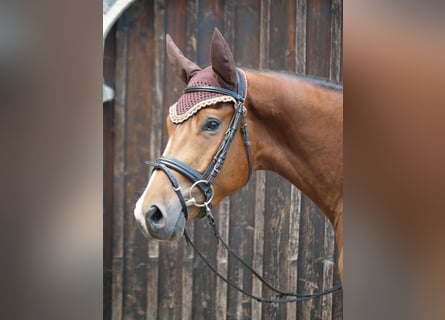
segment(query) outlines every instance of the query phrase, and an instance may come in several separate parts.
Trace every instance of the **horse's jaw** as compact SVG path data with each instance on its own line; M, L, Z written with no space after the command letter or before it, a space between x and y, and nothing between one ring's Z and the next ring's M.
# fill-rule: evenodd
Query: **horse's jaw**
M179 203L171 205L166 207L161 204L150 204L143 208L143 196L137 202L134 212L134 216L137 224L144 236L148 239L153 239L163 241L170 241L177 240L183 236L186 222L184 215L182 213Z

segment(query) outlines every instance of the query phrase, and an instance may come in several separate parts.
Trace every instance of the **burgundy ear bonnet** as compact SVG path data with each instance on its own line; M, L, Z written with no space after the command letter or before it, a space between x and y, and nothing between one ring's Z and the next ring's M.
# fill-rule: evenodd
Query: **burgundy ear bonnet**
M216 27L212 36L210 52L211 60L211 65L203 70L197 65L185 57L180 50L174 43L170 36L167 34L167 52L169 60L176 72L187 85L187 87L206 86L217 87L236 92L237 90L238 79L234 58L229 46L223 36ZM186 120L195 114L201 109L208 106L223 102L232 102L236 108L236 101L234 97L220 93L201 91L185 92L176 103L170 107L169 112L170 118L173 123L180 123ZM239 81L244 81L244 99L247 92L247 81L245 73L239 69Z
M222 102L232 102L235 108L236 102L233 97L218 93L206 92L197 92L192 92L184 93L177 102L170 107L169 112L170 118L173 123L180 123L186 120L198 112L202 108ZM191 78L188 84L188 87L195 86L208 86L221 87L221 85L218 81L216 76L211 66L210 66L198 72ZM243 71L241 71L242 77L247 88L247 82L246 77Z

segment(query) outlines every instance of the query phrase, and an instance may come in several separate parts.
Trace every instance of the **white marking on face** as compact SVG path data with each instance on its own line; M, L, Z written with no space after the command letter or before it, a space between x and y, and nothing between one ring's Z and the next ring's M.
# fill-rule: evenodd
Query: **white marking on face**
M165 156L166 153L170 147L171 143L171 138L169 138L166 146L162 155Z
M146 230L145 213L142 208L143 204L146 194L148 191L154 178L158 171L154 171L143 193L140 197L136 203L134 211L134 215L136 219L142 227L143 226Z
M136 203L134 211L134 214L135 218L142 227L147 230L145 218L145 213L142 207L143 205L144 200L149 189L153 181L155 176L158 172L154 171L150 178L146 187L143 193L139 198ZM164 155L169 148L171 144L171 139L169 139L166 147L163 154Z

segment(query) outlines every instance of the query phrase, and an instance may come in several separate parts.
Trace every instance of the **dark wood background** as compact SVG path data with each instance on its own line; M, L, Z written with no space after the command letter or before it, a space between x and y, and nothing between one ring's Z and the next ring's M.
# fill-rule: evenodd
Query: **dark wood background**
M191 1L137 0L122 16L108 36L104 54L104 75L107 83L115 89L115 100L104 104L104 319L342 319L342 292L299 303L285 304L261 304L246 297L227 286L213 275L185 243L183 239L170 244L146 240L135 225L133 209L148 180L149 168L143 163L160 155L167 141L165 122L168 107L178 99L184 87L166 61L165 34L169 33L186 55L203 67L209 65L209 44L215 25L221 30L232 49L238 66L259 69L286 70L342 81L342 1L332 0L259 1L211 0ZM277 287L303 292L314 292L328 288L338 281L335 245L331 224L308 198L282 178L270 172L256 172L246 187L221 203L214 211L221 233L238 253ZM226 252L217 246L205 220L188 225L195 241L212 263L232 281L259 295L270 296L270 292L256 281L238 264L228 257Z

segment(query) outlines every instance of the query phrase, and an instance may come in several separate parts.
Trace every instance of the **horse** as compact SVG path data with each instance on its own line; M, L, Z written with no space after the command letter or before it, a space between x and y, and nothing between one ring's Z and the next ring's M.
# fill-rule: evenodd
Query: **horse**
M300 76L279 72L250 70L237 68L230 48L220 31L215 28L211 41L210 49L211 65L203 69L184 56L168 34L166 38L166 50L169 62L187 87L177 103L170 107L167 119L168 141L162 156L154 162L148 162L154 169L146 187L136 204L134 211L135 220L145 237L160 240L178 240L184 233L186 223L205 215L205 211L244 186L247 182L252 170L270 170L284 177L311 199L328 218L334 229L338 251L338 267L340 278L343 283L343 85L310 76Z

